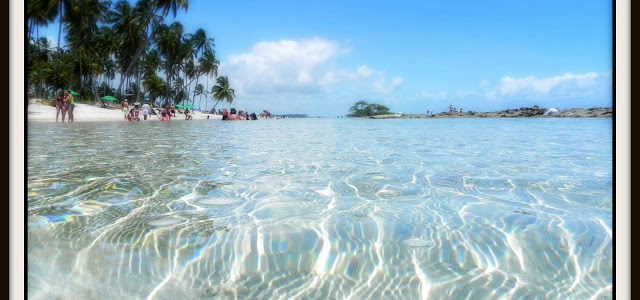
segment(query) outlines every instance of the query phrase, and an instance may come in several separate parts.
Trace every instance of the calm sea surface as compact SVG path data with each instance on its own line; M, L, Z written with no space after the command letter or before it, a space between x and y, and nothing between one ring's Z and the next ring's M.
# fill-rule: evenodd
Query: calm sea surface
M27 132L28 154L28 294L31 299L480 299L601 299L612 298L612 119L431 119L409 120L333 119L282 119L235 122L212 120L56 124L52 123L29 123Z

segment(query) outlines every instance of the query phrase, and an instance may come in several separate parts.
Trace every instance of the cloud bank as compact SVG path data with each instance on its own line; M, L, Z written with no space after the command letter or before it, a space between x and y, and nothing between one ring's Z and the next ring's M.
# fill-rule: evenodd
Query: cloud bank
M228 76L233 87L239 96L264 96L280 94L291 94L310 95L326 93L335 87L346 84L348 89L367 88L371 91L382 94L392 93L404 80L400 77L396 77L387 82L384 72L370 69L367 65L362 65L353 70L341 67L336 63L336 58L346 51L336 43L320 38L302 40L263 41L255 44L249 52L231 55L221 65L219 74Z
M487 80L482 80L479 84L476 90L446 92L448 91L438 91L438 92L423 90L417 94L419 98L428 99L459 99L471 97L475 98L491 100L526 99L533 100L552 100L571 99L595 97L605 97L610 95L612 86L611 76L610 72L601 73L593 72L579 74L567 73L561 75L543 78L539 78L532 76L518 78L514 78L510 76L505 76L500 79L499 83L493 85Z
M521 78L503 77L497 90L501 95L508 96L550 96L560 98L587 96L594 95L607 86L610 81L610 76L593 72L578 74L565 73L563 75L539 79L532 76Z

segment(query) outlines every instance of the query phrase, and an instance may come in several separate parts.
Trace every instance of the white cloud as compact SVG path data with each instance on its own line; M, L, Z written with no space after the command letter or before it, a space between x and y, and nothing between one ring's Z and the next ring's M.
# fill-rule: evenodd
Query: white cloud
M578 74L566 73L561 75L543 78L538 78L531 76L519 78L515 78L508 76L503 77L498 84L492 86L488 80L481 81L477 90L448 92L444 91L436 92L424 90L419 93L420 98L441 99L449 98L454 99L475 98L483 98L492 100L525 99L538 101L595 97L601 98L610 95L611 87L611 73L605 73L587 72L589 73Z
M357 74L362 77L366 78L370 77L373 73L365 64L357 69Z
M328 92L331 87L350 82L378 93L390 93L402 83L402 78L397 77L386 84L384 72L371 70L367 65L362 65L355 70L349 70L337 66L335 58L347 51L334 42L318 38L297 41L289 40L259 42L253 46L250 52L230 56L220 65L220 73L229 77L231 85L236 91L236 95L252 96L271 95L283 93L288 93L308 95Z
M338 50L337 45L323 39L315 38L310 40L296 41L285 40L274 42L260 42L254 45L251 52L237 55L230 55L228 60L221 64L221 71L228 75L232 83L239 93L252 94L271 94L281 92L293 92L306 93L320 89L316 83L319 69L331 58L335 56Z
M435 92L425 91L427 90L422 90L419 95L420 97L434 99L445 99L447 96L447 92L443 91Z
M558 96L567 95L565 96L589 95L593 93L593 88L597 86L597 79L603 77L594 72L580 74L574 74L568 73L558 76L538 79L532 76L515 79L509 76L501 78L501 85L497 88L499 93L509 96L526 94L531 95L547 95L552 94Z
M378 92L384 94L388 94L394 91L403 81L404 80L400 77L396 77L392 79L391 83L387 84L383 73L379 72L379 77L374 82L372 87L375 92Z

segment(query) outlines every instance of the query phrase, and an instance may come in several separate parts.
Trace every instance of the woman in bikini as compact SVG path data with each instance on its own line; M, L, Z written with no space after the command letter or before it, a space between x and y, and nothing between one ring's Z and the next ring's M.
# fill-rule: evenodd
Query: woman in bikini
M62 92L60 92L57 96L55 100L56 114L56 121L57 123L58 119L63 107L63 103L64 93ZM63 115L62 119L64 122L64 112Z
M69 100L67 92L66 91L62 93L62 103L61 107L62 115L62 122L66 121L65 120L66 113L69 105Z

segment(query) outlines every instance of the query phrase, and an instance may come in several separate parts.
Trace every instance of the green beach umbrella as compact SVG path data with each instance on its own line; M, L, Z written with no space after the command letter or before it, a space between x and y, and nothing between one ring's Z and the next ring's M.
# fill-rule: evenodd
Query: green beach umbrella
M175 107L178 108L183 109L186 107L184 105L180 104L176 104Z
M67 90L71 95L75 96L79 95L79 93L75 91L71 90Z
M185 107L183 108L192 109L195 107L193 105L189 104L183 106Z
M99 99L102 99L100 100L111 101L117 101L118 99L112 96L105 96Z

